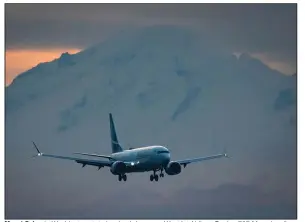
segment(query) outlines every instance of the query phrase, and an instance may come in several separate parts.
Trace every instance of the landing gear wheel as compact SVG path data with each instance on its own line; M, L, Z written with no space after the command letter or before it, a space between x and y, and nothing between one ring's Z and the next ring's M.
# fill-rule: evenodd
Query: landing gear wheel
M118 175L118 180L121 181L122 179L121 175Z
M124 181L128 180L127 179L127 177L125 173L123 176L122 176Z
M150 181L153 181L154 180L154 176L152 175L150 175Z
M154 176L155 181L158 181L158 177L159 179L158 175L154 175Z
M162 173L161 172L160 177L164 177L164 174Z

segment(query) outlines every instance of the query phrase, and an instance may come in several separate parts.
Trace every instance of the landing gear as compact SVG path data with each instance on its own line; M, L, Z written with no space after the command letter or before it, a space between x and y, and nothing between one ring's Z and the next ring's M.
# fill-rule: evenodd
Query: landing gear
M123 176L122 176L124 181L128 180L127 179L127 177L125 173Z
M118 175L118 180L121 181L122 181L122 178L125 182L127 179L127 175L125 174L123 175Z
M151 176L150 174L150 181L154 181L152 180L158 181L159 177L156 173L156 172L155 170ZM164 177L163 172L162 174L161 172L160 177Z
M163 170L162 168L161 170L160 177L164 177Z
M158 177L159 179L158 175L154 175L154 176L155 181L158 181Z

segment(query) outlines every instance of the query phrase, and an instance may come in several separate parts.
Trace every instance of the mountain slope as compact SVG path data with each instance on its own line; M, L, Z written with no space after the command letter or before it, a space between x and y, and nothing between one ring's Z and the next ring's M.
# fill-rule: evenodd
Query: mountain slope
M134 186L144 193L157 191L162 197L184 188L208 188L227 183L250 184L271 193L278 189L288 195L288 204L295 204L296 178L296 76L289 77L269 68L260 61L244 53L238 58L215 44L212 39L187 30L175 27L151 27L122 34L74 55L64 54L58 59L48 63L41 64L17 77L6 90L6 187L7 217L18 218L27 215L32 218L41 217L56 218L56 212L68 212L72 218L73 209L80 209L86 203L92 205L107 196L107 192L118 191L116 179L106 169L98 172L92 168L82 170L74 163L59 162L55 160L34 160L29 158L34 152L29 141L36 140L44 152L67 154L79 151L106 153L110 152L108 113L112 111L116 123L120 142L127 148L146 145L159 144L167 146L171 151L174 159L213 154L221 152L225 146L232 156L231 160L217 161L191 166L178 176L165 178L159 185L148 183L148 174L133 175L125 186L131 190L131 199ZM50 206L41 204L46 197L50 203L63 203ZM32 200L34 195L37 204L26 207L26 202ZM91 193L79 194L79 190L93 191ZM111 218L117 217L110 212L104 217ZM59 193L58 197L51 196L54 192ZM108 196L105 202L114 199ZM292 211L291 218L296 215ZM153 206L156 211L159 206Z

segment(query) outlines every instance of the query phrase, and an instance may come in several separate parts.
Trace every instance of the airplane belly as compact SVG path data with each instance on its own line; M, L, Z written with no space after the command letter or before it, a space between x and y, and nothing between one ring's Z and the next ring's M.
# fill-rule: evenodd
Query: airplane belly
M137 163L133 166L129 166L126 170L129 172L140 172L151 171L155 169L157 169L161 167L162 163L159 158L156 157L158 156L150 156L150 157L138 159L138 160L134 162Z

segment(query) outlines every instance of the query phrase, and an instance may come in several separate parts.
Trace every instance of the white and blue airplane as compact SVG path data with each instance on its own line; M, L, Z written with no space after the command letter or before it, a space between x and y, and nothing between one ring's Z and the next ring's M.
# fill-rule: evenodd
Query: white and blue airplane
M176 175L180 173L183 165L184 169L188 164L208 160L224 157L228 157L226 153L203 157L172 161L170 155L170 151L166 147L158 145L136 148L130 148L124 151L118 141L114 124L111 112L109 115L112 151L112 154L108 155L93 154L87 153L73 153L85 156L97 157L99 159L97 160L65 156L54 155L42 153L40 151L34 142L32 142L38 153L34 156L55 158L74 161L82 165L82 167L89 165L98 167L98 170L104 167L109 167L112 174L117 175L119 181L127 181L127 173L142 172L153 172L150 176L150 181L158 181L159 177L155 172L160 172L160 177L164 177L163 170L169 175Z

